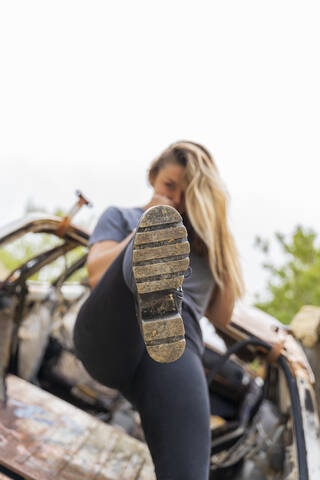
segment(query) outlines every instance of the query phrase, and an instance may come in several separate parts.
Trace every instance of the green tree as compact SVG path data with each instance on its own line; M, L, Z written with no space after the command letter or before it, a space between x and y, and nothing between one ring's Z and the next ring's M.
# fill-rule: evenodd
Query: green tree
M290 323L293 317L303 305L315 305L320 306L320 248L317 244L317 234L312 230L297 225L291 237L287 238L281 233L275 233L276 240L284 254L284 260L281 266L277 266L269 260L270 247L269 242L259 237L256 238L256 245L263 253L267 260L262 266L269 272L269 278L267 286L268 300L262 300L260 296L256 296L256 306L286 324Z

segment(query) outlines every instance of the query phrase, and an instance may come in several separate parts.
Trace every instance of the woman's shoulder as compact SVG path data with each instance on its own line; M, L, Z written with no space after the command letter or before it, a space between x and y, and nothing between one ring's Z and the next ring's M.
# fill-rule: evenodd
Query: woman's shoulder
M98 220L89 241L89 246L97 242L107 240L111 240L119 242L125 238L137 225L143 211L138 207L122 207L111 205L106 208L101 215Z
M143 209L140 207L128 207L116 206L112 205L107 207L100 217L100 223L105 224L116 224L123 229L124 233L130 232L135 229L143 213Z
M102 212L101 216L108 215L114 215L112 214L118 215L125 216L131 213L135 213L137 211L141 211L142 213L142 208L138 207L126 207L115 205L108 205Z
M128 231L130 232L136 228L143 212L143 209L140 207L120 207L119 210L118 210Z
M112 205L107 207L102 211L102 212L98 219L98 222L103 222L107 220L107 221L120 219L122 217L121 208Z
M139 217L143 214L143 209L140 207L125 207L113 205L106 207L101 216L105 217L106 216L110 217L114 216L119 218L121 217L125 219L129 217Z

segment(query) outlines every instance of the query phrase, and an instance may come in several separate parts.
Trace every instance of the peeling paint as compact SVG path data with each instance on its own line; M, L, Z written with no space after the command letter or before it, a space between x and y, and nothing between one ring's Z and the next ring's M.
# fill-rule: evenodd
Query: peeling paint
M53 425L55 423L45 418L38 416L41 415L46 415L46 412L42 408L35 405L28 405L16 400L11 399L10 402L13 405L18 407L13 410L14 415L18 418L23 419L27 418L35 421L49 425Z

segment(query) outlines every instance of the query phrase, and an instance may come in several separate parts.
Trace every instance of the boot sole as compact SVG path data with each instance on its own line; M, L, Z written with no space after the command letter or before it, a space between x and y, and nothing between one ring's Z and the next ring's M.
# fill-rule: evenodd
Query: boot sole
M149 356L160 363L176 361L183 353L185 348L184 327L182 318L177 308L174 295L174 291L182 286L184 275L188 268L190 247L187 238L187 232L180 215L172 206L155 206L146 211L138 225L133 244L133 273L136 284L142 334Z

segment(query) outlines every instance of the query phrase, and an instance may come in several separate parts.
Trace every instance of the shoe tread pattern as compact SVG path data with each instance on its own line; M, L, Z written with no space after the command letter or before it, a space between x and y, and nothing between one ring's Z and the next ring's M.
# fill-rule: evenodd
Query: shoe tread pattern
M173 291L181 288L184 279L184 275L188 268L190 247L187 238L187 233L180 215L172 206L155 206L145 212L139 224L135 235L133 249L133 272L137 288L137 298L139 306L141 328L148 353L155 360L159 362L171 362L177 360L183 353L185 348L184 329L183 321L173 299Z

